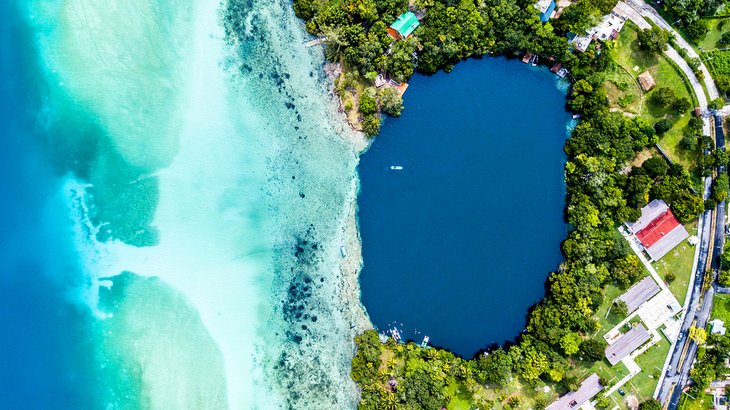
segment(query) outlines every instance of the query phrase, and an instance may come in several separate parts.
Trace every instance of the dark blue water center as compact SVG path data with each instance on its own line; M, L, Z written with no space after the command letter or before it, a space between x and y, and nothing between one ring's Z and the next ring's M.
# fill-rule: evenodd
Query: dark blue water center
M527 309L543 297L546 277L561 261L559 244L567 232L563 216L564 193L563 170L565 158L563 150L569 116L564 109L565 95L557 89L554 75L515 61L494 58L461 62L452 73L413 77L405 97L406 108L401 118L387 120L369 151L362 156L359 171L361 182L358 213L363 245L364 266L361 275L362 300L374 324L382 331L396 324L406 338L420 339L429 334L432 343L468 357L488 345L514 339L525 327ZM402 166L403 170L393 170L390 166Z

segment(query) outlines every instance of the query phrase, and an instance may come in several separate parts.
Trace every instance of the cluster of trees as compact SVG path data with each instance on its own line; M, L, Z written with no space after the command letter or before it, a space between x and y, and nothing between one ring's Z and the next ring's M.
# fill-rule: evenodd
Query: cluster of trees
M725 247L721 256L721 262L720 271L718 277L718 282L721 286L726 287L730 287L730 243L726 242Z
M685 30L685 31L693 40L698 41L704 38L710 32L706 22L702 20L702 17L714 15L719 7L726 1L722 0L664 0L664 10L674 18Z
M413 7L428 11L420 26L409 39L396 41L387 34L387 28L399 15L407 10L408 0L293 0L295 14L306 21L306 28L311 33L325 38L325 53L329 60L342 63L347 73L354 74L360 85L372 86L378 74L384 74L398 82L407 81L417 70L424 73L433 73L440 69L450 70L454 64L463 59L492 53L507 54L517 51L527 50L544 55L553 55L560 59L565 58L569 52L564 35L555 32L551 24L543 24L531 1L487 0L416 0ZM376 100L376 113L367 114L361 110L364 131L374 136L379 129L379 121L372 118L381 112L390 115L400 113L400 109L391 109L386 103L390 100L384 98ZM600 0L603 9L616 0ZM357 87L340 87L341 91ZM591 1L581 0L581 3L591 4ZM600 9L590 6L597 14Z
M581 34L590 28L598 24L602 16L606 15L615 7L616 1L610 0L578 0L576 3L565 9L559 20L555 22L557 28L565 32L569 32Z
M688 98L684 97L678 98L674 90L668 87L658 87L650 94L650 101L658 106L673 109L677 114L686 112L692 108L692 103Z
M707 346L705 347L700 347L695 364L690 372L690 376L694 382L689 393L694 396L701 395L711 382L722 376L727 372L724 363L726 358L730 357L730 335L711 335L708 337L704 329L698 329L700 339L704 337L707 343L703 343L702 340L698 340L699 344Z
M640 31L637 36L640 48L652 54L660 54L667 49L671 37L670 33L658 27L654 26L654 27Z

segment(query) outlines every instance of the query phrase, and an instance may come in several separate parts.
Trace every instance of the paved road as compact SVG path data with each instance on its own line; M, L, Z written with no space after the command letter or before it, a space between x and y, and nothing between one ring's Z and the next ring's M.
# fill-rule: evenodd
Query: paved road
M690 342L688 335L689 329L694 321L699 304L703 281L708 262L707 259L709 252L713 211L706 211L701 215L703 228L700 234L700 245L699 257L696 271L694 276L695 280L690 290L691 294L688 305L685 306L685 313L683 322L677 339L671 352L670 364L666 372L660 380L661 386L659 390L658 399L664 402L675 385L683 386L682 374L684 366L679 362L682 357L682 353L685 349L688 342ZM681 389L675 389L675 391L681 391Z
M702 217L707 225L703 225L702 244L706 247L700 250L700 257L703 258L698 265L690 303L686 308L685 319L680 332L681 338L675 345L670 361L674 370L667 371L664 378L660 380L661 386L658 398L667 405L668 410L677 409L681 396L683 387L690 383L689 373L697 353L698 345L688 337L688 329L696 321L695 326L702 328L706 327L711 312L716 286L714 279L720 267L720 256L724 247L725 238L726 202L724 201L714 209L715 227L712 260L708 262L712 272L712 286L703 286L704 274L707 267L707 247L710 235L710 211L705 212ZM717 149L724 150L725 136L722 127L722 116L715 114L715 141ZM698 297L703 287L708 287L700 301ZM726 172L725 167L719 167L717 172ZM687 345L686 356L681 355ZM706 189L705 195L710 191Z

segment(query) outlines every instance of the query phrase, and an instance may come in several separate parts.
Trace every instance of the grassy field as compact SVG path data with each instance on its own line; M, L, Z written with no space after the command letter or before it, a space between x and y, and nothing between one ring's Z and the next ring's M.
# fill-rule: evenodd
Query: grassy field
M719 48L723 48L730 47L730 45L722 45L717 43L723 32L730 30L730 18L724 17L726 18L706 19L706 21L710 30L708 34L704 39L697 43L698 47L705 51L710 51Z
M714 319L718 319L722 320L726 323L730 324L730 295L716 294L713 302L713 306L711 318Z
M618 72L629 74L633 79L643 72L648 70L655 80L657 87L668 87L673 90L678 98L687 98L691 101L695 100L694 96L684 75L676 68L662 55L652 55L639 49L637 38L639 28L629 21L625 26L616 42L616 58L618 63L624 70L618 69L608 77L606 87L611 107L615 109L624 108L619 105L619 99L633 92L631 88L620 90L615 83L624 84L627 77ZM671 109L657 106L649 101L650 93L637 96L636 100L643 100L637 108L635 100L622 111L638 114L652 124L660 119L666 118L673 122L674 126L663 137L660 144L673 161L680 163L688 169L692 168L695 162L689 154L679 148L678 144L682 137L682 131L689 120L689 114L678 116ZM642 93L636 84L637 92Z
M634 114L639 114L641 110L643 93L634 77L622 67L620 66L614 68L608 75L605 84L609 105L612 110L619 110Z
M679 143L683 137L683 130L687 125L691 115L684 115L675 119L673 126L660 140L659 144L662 148L672 160L683 165L687 169L693 169L696 163L696 153L691 152L681 148Z
M689 395L684 394L678 406L678 410L705 410L713 408L713 397L710 395L703 395L693 400Z
M688 288L691 277L695 251L695 246L691 246L687 241L683 242L658 261L653 263L653 265L658 274L664 279L669 272L674 272L676 279L668 285L670 289L680 303L683 304ZM697 231L697 220L684 225L690 235L695 235Z
M663 337L660 342L651 347L636 360L637 364L642 368L642 372L636 375L631 381L631 385L637 395L642 401L652 397L655 390L660 373L670 349L670 343Z

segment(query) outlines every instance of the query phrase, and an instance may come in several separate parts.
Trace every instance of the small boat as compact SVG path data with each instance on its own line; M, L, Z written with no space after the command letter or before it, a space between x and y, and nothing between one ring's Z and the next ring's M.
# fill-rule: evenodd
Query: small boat
M391 335L392 337L395 341L399 341L401 338L401 336L397 328L393 328L391 331Z
M402 166L394 165L389 167L391 168L389 169L394 170L403 170L403 167Z
M340 247L340 251L342 258L347 257L347 254L346 249L344 244L343 243Z
M539 56L535 55L532 62L532 66L536 66L538 61L538 57Z
M428 344L430 339L429 340L429 336L425 335L423 340L421 344L421 347L425 348Z

